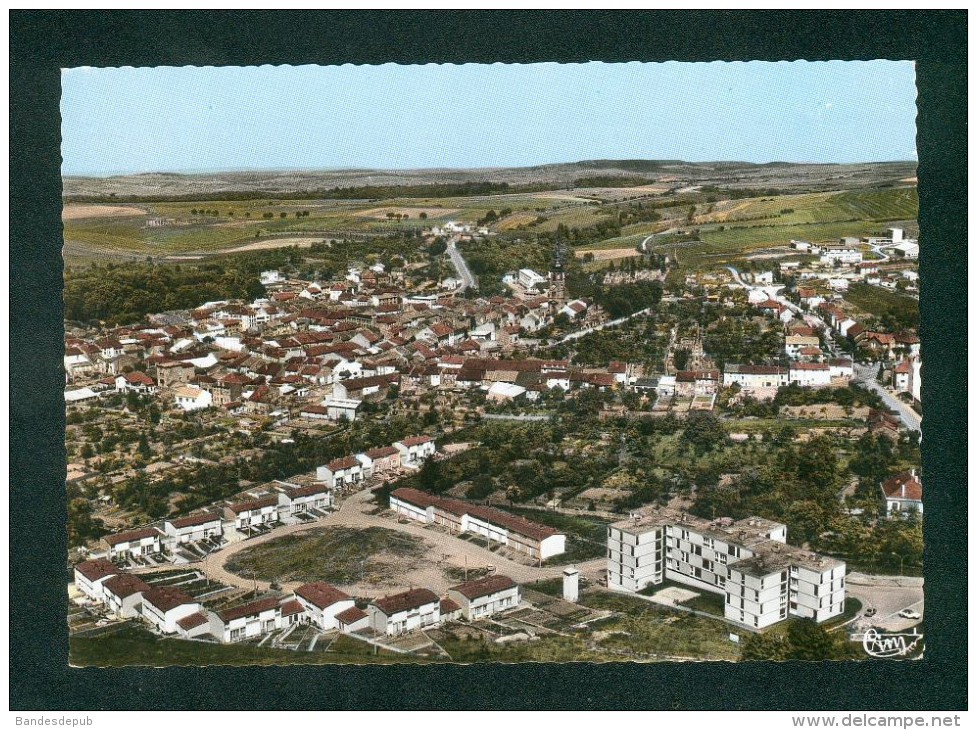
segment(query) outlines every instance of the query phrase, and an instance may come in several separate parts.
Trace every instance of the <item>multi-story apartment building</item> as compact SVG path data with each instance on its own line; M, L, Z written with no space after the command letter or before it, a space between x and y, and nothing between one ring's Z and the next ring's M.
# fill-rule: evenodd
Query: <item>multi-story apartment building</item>
M793 615L824 621L844 611L844 563L786 545L786 525L753 516L736 522L727 518L711 521L674 510L651 508L608 526L608 588L626 592L637 592L650 585L659 585L666 579L725 596L725 617L750 627L763 628Z

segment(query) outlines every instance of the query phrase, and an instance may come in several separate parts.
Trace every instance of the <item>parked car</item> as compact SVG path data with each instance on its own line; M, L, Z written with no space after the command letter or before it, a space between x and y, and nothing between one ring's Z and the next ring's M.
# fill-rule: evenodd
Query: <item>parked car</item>
M877 612L876 608L872 607L873 608L869 608L865 611L864 616L869 618L874 616Z
M900 611L898 615L903 618L907 619L916 620L921 618L921 614L914 610L910 609L905 609Z

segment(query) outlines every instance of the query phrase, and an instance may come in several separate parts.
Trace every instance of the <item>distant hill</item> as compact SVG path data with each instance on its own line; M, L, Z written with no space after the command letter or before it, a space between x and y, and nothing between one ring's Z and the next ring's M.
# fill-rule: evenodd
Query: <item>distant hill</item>
M626 180L628 185L639 183L665 183L672 186L713 185L722 187L794 189L798 190L864 187L896 182L916 176L916 163L911 161L849 164L821 164L776 162L761 164L730 161L689 163L679 160L589 160L577 162L510 168L375 170L350 169L344 170L245 171L187 174L160 172L104 177L65 176L63 180L63 195L67 198L90 197L124 200L128 197L175 196L204 196L237 192L265 195L313 193L341 188L379 188L399 186L449 185L458 186L475 183L505 183L512 186L570 187L578 179Z

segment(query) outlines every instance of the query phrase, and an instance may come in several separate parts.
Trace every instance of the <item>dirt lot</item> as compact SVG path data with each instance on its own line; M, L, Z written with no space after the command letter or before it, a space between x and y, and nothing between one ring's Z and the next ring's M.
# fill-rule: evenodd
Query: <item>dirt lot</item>
M145 211L138 208L127 206L89 205L68 205L63 208L62 217L63 220L73 220L91 218L103 218L137 216L146 215Z
M265 250L292 246L303 247L308 247L315 243L323 242L321 238L286 237L286 238L274 239L259 241L228 249L223 252L230 253L257 250Z
M380 220L386 220L388 213L396 215L406 215L413 219L418 219L423 211L429 219L444 217L458 213L459 209L454 209L434 207L383 207L360 212L358 215L362 217L367 217Z

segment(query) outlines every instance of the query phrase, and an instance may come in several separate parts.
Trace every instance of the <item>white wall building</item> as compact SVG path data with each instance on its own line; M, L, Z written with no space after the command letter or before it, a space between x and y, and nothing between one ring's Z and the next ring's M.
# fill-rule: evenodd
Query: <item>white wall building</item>
M725 617L758 630L793 615L824 621L843 612L845 563L786 546L786 526L756 516L737 521L727 519L710 521L670 509L652 509L608 526L608 587L614 590L636 592L650 585L659 585L666 579L725 596Z
M405 592L373 600L367 607L371 627L376 631L391 635L396 635L423 628L432 627L440 623L440 598L430 590L423 588L416 588Z
M342 591L322 581L304 584L295 590L295 597L303 606L307 619L322 630L330 630L338 628L336 616L355 606L355 600Z
M462 615L468 620L477 620L514 607L518 606L521 600L519 586L509 577L502 575L489 575L448 589L447 596L461 607Z

